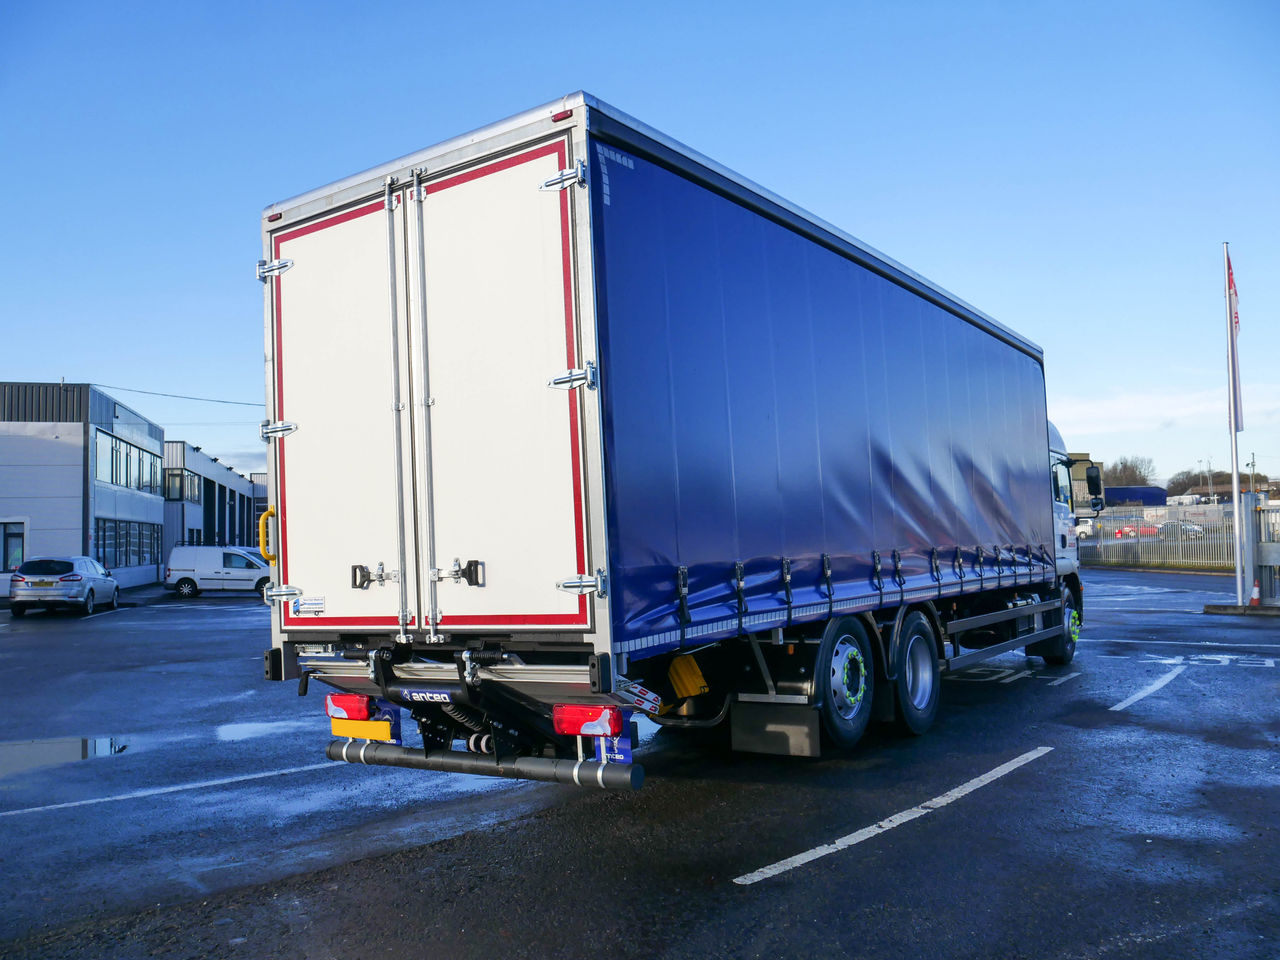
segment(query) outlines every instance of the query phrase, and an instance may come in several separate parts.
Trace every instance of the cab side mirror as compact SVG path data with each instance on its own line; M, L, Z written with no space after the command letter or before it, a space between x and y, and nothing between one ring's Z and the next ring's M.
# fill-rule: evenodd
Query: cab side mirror
M1089 494L1093 497L1100 497L1102 493L1102 481L1100 469L1095 465L1091 465L1085 470L1087 487Z

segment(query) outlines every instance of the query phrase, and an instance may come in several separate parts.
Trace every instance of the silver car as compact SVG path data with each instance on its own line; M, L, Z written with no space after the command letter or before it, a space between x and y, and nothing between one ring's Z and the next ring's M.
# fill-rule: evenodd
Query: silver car
M119 603L119 587L117 582L102 565L90 557L81 556L68 558L37 558L26 561L11 575L9 587L10 612L12 617L22 617L31 607L43 607L49 609L60 607L78 607L87 615L92 614L100 602L114 609Z

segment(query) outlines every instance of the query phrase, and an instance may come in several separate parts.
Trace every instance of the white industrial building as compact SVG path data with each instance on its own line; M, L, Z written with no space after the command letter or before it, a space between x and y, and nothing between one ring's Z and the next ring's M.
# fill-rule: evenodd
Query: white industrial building
M163 555L166 559L175 545L255 545L257 515L254 511L254 483L225 464L185 441L164 441L164 532Z
M165 518L162 483L163 428L89 384L17 383L0 383L0 543L5 571L12 570L28 557L92 555L112 572L123 588L156 581L162 576L162 526ZM7 595L8 577L0 577L0 595Z

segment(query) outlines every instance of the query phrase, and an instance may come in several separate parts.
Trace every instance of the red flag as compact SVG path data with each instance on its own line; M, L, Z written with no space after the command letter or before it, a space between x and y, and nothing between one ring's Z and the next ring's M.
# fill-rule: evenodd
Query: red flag
M1238 335L1239 329L1238 296L1231 264L1228 252L1227 259L1227 272L1229 309L1231 317L1233 323L1234 333Z
M1230 394L1235 432L1243 431L1243 410L1237 341L1239 330L1238 297L1232 268L1228 251L1226 258L1228 314L1229 314L1229 356Z

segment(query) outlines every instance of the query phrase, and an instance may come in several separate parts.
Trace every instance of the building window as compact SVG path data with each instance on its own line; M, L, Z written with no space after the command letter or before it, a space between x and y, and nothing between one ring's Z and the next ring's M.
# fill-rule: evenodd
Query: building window
M98 430L96 444L95 479L108 483L112 482L112 454L113 448L111 435Z
M3 568L6 572L15 570L24 562L25 538L25 524L9 522L0 524L0 556L3 560Z
M162 534L162 525L101 518L95 520L96 543L95 548L98 562L109 568L149 565L161 562L160 553Z
M162 458L155 453L133 445L100 430L97 435L97 443L95 461L95 474L98 481L125 487L158 496L162 494L161 483L167 472L163 470Z
M184 471L185 499L189 502L198 504L202 502L202 490L201 477L190 471Z
M183 501L183 471L176 468L166 468L164 472L165 478L165 485L164 496L167 501Z

